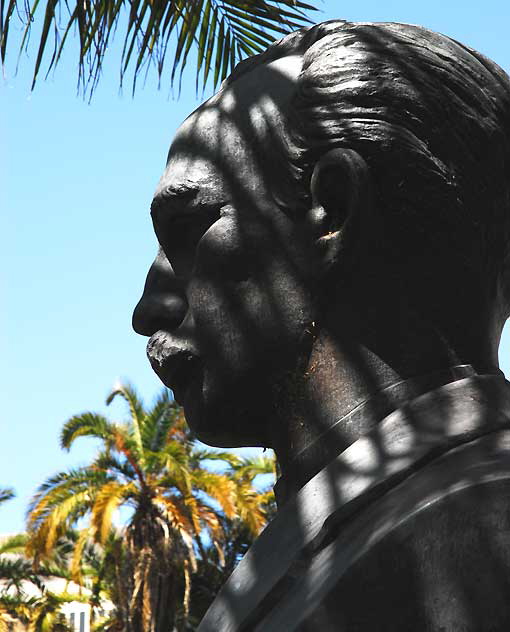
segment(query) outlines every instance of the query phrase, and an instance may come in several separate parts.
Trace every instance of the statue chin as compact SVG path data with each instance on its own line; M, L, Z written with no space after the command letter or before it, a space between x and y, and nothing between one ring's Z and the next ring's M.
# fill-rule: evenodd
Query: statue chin
M209 379L206 371L191 382L180 403L183 405L187 422L193 432L199 440L208 445L216 447L268 447L269 443L264 437L265 433L264 424L271 415L267 414L265 419L261 420L262 413L259 403L256 399L258 391L254 388L260 381L255 383L250 380L247 386L239 382L230 384L227 388L219 381ZM262 387L258 394L259 399L263 399Z

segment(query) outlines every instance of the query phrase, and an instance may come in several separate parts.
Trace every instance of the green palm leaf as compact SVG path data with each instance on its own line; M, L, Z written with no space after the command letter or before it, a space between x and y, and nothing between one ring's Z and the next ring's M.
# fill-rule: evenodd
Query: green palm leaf
M238 463L232 466L232 474L235 479L246 481L251 483L256 476L263 474L274 474L274 459L263 456L256 457L247 457L240 459Z
M87 436L97 438L107 442L112 442L117 427L105 417L95 413L87 412L80 415L73 416L65 423L60 436L61 447L67 450L69 450L75 439L81 436Z
M144 416L141 431L144 448L149 450L156 451L160 450L165 445L170 429L176 421L180 413L180 409L176 403L171 399L168 392L165 388L159 396L150 410Z
M93 462L93 468L103 472L113 477L120 476L127 480L131 480L135 476L135 472L131 465L127 461L123 460L112 454L110 450L103 451L100 451Z
M0 579L2 586L2 593L5 592L15 590L18 595L23 595L23 585L25 581L30 581L39 588L43 586L42 582L32 568L31 562L25 559L20 558L0 557Z
M194 448L191 454L191 462L193 465L197 465L204 461L222 461L232 466L233 467L240 466L242 462L239 456L229 452L210 449L198 449Z
M11 488L0 488L0 504L7 501L11 499L15 496L15 491Z
M0 542L0 555L5 553L14 554L23 554L27 540L26 534L16 534L2 539Z
M122 397L127 402L131 414L130 425L130 433L136 447L137 457L143 459L144 448L141 433L141 426L145 414L143 404L135 390L130 384L121 384L109 394L106 400L107 406L118 396Z
M39 38L33 76L34 85L45 57L50 55L47 64L47 73L58 63L71 30L76 30L79 39L78 54L79 82L83 89L93 92L100 75L104 57L116 32L123 30L123 50L121 62L121 82L129 67L133 72L133 90L140 71L145 67L154 66L161 81L169 51L174 55L167 81L172 86L177 78L181 78L188 61L190 51L194 48L197 54L195 74L197 85L205 86L213 71L214 86L227 75L242 58L259 52L277 37L311 23L306 13L317 9L313 6L299 0L157 0L97 0L93 3L80 0L47 0L44 6L38 0L0 0L0 58L4 64L8 49L10 23L19 15L24 22L25 30L22 46L27 42L34 21L43 13L41 34Z

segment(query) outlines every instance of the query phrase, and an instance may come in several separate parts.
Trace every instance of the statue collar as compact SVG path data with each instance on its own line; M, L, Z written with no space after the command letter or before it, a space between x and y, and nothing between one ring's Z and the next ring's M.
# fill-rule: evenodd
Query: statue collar
M501 429L510 427L510 386L503 377L496 375L473 375L446 384L415 398L389 414L368 433L356 441L324 467L292 497L286 503L248 551L211 606L199 627L199 632L234 632L256 619L261 608L278 598L278 589L300 557L311 555L325 545L332 530L336 531L359 511L373 502L428 463L456 447Z
M274 490L279 509L326 465L361 437L374 430L381 420L406 403L421 395L446 384L477 375L472 365L458 365L443 370L393 383L358 405L346 415L341 418L295 457L287 466L284 475L275 483Z

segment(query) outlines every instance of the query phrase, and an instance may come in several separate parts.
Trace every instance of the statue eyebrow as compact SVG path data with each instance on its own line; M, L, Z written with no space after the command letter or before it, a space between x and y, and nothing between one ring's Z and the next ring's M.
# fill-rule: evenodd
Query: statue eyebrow
M185 182L175 185L170 185L157 192L151 203L150 209L151 215L163 207L171 208L174 203L184 201L188 202L194 198L200 190L198 184Z

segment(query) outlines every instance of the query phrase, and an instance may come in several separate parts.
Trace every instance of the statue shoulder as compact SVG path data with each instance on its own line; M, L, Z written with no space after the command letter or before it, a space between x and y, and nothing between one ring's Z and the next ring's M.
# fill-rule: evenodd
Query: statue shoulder
M490 376L477 376L445 386L419 397L382 420L375 430L358 440L327 465L278 511L277 515L247 553L210 608L199 627L199 632L322 630L377 631L501 631L510 629L510 400L508 385ZM490 627L479 625L489 619Z
M452 450L425 466L345 523L332 521L315 550L294 564L293 572L287 574L285 597L260 620L255 629L265 630L336 631L363 632L376 629L380 632L461 630L465 632L480 630L499 632L510 628L510 430L504 430L486 435Z

